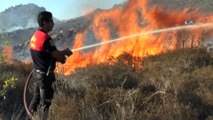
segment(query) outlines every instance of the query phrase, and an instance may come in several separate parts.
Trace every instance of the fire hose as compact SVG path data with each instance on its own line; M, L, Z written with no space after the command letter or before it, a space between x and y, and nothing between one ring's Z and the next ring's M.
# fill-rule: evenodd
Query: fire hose
M26 97L27 91L29 84L30 79L32 78L33 70L32 70L28 76L28 77L25 83L23 95L24 106L27 113L30 117L31 118L32 118L32 114L29 109L27 103Z

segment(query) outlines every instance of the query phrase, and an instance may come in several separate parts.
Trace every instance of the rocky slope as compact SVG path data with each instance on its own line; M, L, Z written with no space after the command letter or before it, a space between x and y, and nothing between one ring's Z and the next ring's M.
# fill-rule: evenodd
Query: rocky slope
M13 6L0 13L0 32L9 32L20 29L24 29L34 27L36 26L36 17L39 12L45 10L45 8L36 6L35 4L28 4L24 5L20 4L22 5Z

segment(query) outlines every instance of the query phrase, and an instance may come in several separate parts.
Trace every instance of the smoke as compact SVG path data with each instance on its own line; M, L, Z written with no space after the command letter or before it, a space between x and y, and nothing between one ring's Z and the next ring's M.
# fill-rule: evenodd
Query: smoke
M66 10L63 12L66 13L64 16L67 16L67 14L68 13L72 14L73 18L77 17L82 16L91 12L99 8L102 9L109 9L113 7L115 5L121 4L125 2L126 1L128 0L108 0L104 1L100 0L86 0L82 1L74 2L73 5L68 5Z

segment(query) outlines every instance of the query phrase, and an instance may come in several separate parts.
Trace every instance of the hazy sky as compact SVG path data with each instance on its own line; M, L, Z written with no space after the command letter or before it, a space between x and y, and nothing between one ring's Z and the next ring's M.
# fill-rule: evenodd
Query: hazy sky
M108 9L112 7L113 5L122 3L128 0L3 0L2 2L1 0L0 11L1 12L10 7L13 6L21 4L24 4L33 3L39 6L40 7L45 7L46 9L47 10L52 12L54 16L55 17L61 20L73 18L84 15L86 13L97 8Z

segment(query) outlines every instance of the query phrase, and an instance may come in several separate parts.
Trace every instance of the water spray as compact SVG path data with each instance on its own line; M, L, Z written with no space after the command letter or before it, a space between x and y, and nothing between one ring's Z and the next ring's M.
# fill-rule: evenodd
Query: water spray
M144 32L139 33L126 36L115 39L114 39L107 41L94 44L86 46L80 48L72 49L73 53L74 52L82 50L91 48L99 46L106 44L107 44L123 40L127 39L141 36L146 35L154 34L164 32L175 31L173 30L179 31L177 30L192 29L200 28L209 27L213 27L213 23L206 23L204 24L200 24L188 25L178 26L167 28L159 29L150 31Z

